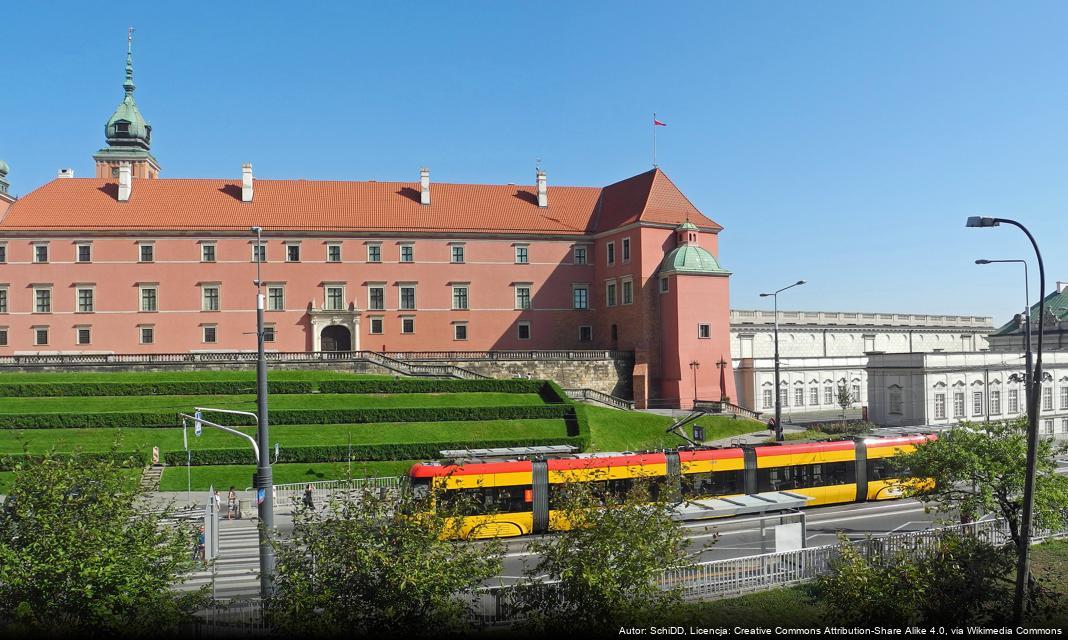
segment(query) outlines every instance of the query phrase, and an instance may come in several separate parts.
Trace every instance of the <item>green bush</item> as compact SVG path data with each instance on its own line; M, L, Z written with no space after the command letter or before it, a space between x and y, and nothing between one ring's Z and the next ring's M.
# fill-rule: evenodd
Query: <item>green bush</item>
M278 463L344 462L350 459L367 461L421 459L439 459L441 450L456 449L535 446L568 444L582 448L581 438L573 437L529 438L471 441L456 441L397 444L351 445L329 445L281 448ZM195 466L212 465L255 464L251 447L244 448L204 449L191 451L191 464ZM164 452L163 458L168 465L184 466L186 462L186 450Z
M0 471L12 471L16 465L23 463L39 463L46 459L59 460L75 459L85 461L109 462L122 467L141 467L149 464L149 457L147 453L142 451L130 452L111 452L87 452L36 454L0 454Z
M299 409L270 411L271 424L290 425L313 424L349 424L395 422L425 422L480 421L509 419L570 418L575 411L574 405L551 405L471 407L442 407L323 409ZM112 412L108 413L53 413L31 414L0 414L0 428L7 429L168 427L180 426L181 422L176 412ZM256 423L251 416L227 415L224 423L233 426L252 426Z
M509 393L540 393L544 381L517 379L480 379L476 380L458 379L435 379L397 378L390 380L330 380L320 382L319 388L322 393L353 394L397 394L420 393L463 393L486 392Z
M255 381L164 381L143 383L133 382L63 383L10 383L0 384L0 397L50 397L127 396L184 395L235 395L256 393ZM277 381L268 383L269 393L280 394L299 394L312 393L315 387L313 383L304 381Z

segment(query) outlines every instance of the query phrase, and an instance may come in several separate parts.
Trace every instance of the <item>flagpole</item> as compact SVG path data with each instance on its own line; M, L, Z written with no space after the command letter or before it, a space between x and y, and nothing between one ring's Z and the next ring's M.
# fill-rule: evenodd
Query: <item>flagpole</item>
M656 114L654 111L652 127L653 131L653 146L652 151L653 167L656 168L657 167L656 158Z

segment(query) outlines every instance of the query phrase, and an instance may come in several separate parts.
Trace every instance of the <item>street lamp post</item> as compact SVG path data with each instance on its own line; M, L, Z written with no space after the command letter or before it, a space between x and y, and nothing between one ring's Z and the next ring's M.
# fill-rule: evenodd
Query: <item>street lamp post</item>
M693 373L694 395L694 407L696 407L697 395L697 371L700 365L699 361L695 360L692 360L689 365Z
M1030 316L1029 289L1028 266L1026 260L1014 259L991 260L987 259L978 259L974 261L978 265L983 265L995 263L1018 263L1022 264L1024 268L1025 284L1025 298L1024 317L1023 317L1025 340L1024 340L1026 356L1025 369L1025 406L1029 406L1031 389L1032 354Z
M1042 376L1043 320L1044 315L1045 283L1044 263L1035 238L1025 226L1014 220L1009 219L973 216L968 218L966 227L995 227L1003 223L1015 226L1025 233L1034 248L1039 268L1039 327L1034 364L1029 383L1031 387L1030 392L1026 399L1028 420L1027 441L1027 463L1024 489L1022 519L1020 526L1020 545L1018 549L1018 558L1014 605L1014 619L1017 624L1021 623L1024 615L1026 590L1029 579L1029 557L1032 529L1037 459L1038 419L1039 399L1041 395ZM1029 361L1031 356L1029 345L1027 355ZM1026 315L1030 315L1029 308Z
M267 372L264 341L264 323L265 299L262 290L261 265L263 255L261 227L252 227L251 231L256 234L256 277L255 284L257 291L257 342L258 348L257 369L258 459L254 485L257 492L258 514L260 520L259 543L261 596L268 597L273 591L273 577L275 569L275 555L269 537L274 528L273 491L273 481L270 454L268 428L268 403Z
M776 441L783 441L784 438L781 417L780 367L779 345L778 334L778 318L777 295L782 292L793 287L805 284L806 280L800 280L795 283L770 293L761 293L759 297L773 297L774 301L774 375L775 397L775 433Z

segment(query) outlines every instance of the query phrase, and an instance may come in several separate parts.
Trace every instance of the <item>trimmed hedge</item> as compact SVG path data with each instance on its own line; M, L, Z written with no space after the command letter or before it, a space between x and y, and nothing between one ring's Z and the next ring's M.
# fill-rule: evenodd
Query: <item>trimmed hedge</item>
M256 394L256 381L165 381L140 383L10 383L0 384L0 397L55 397L122 396L188 395L225 395ZM316 387L313 383L305 381L268 381L268 393L281 394L301 394L312 393Z
M438 379L397 378L385 380L324 380L319 383L319 388L322 393L351 394L397 394L420 393L460 393L483 392L514 393L539 393L544 383L539 380L511 379Z
M343 462L349 460L350 450L353 461L368 461L440 458L440 451L450 449L533 446L568 444L581 447L581 438L563 436L552 438L503 439L498 440L433 442L425 443L356 445L331 445L281 448L278 463ZM255 464L251 448L205 449L191 451L191 464L195 466L233 464ZM182 466L186 464L186 450L164 452L164 459L167 465Z
M526 406L393 408L325 409L276 410L269 413L271 424L288 425L315 424L357 424L362 423L475 421L513 419L568 418L573 411L573 406L556 404ZM154 427L171 427L182 426L176 412L115 412L111 413L54 413L32 414L0 414L0 429L97 428ZM251 426L256 423L251 416L227 415L224 422L231 426Z
M39 463L48 459L57 460L63 460L74 459L97 462L110 462L121 467L137 467L149 465L149 455L144 452L138 451L136 452L91 452L32 454L21 453L17 454L0 454L0 471L12 471L19 463Z

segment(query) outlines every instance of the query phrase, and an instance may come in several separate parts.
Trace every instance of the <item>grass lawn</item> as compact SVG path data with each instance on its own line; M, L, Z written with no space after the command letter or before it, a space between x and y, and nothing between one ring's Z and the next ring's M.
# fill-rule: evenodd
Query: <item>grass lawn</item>
M242 490L250 486L255 465L217 465L213 466L190 467L189 472L193 491L206 490L212 485L218 488L236 487ZM345 462L326 463L278 464L272 466L274 483L278 484L343 479L349 477L349 464ZM351 465L351 478L398 476L406 475L414 461L400 461L366 462L354 461ZM161 482L160 491L185 491L187 487L187 475L185 467L176 466L165 469Z
M89 372L67 373L0 373L0 383L39 383L116 382L207 381L222 381L245 380L255 383L256 375L254 370L247 371L194 371L152 372ZM305 381L371 379L393 379L395 376L356 374L338 371L296 370L278 370L268 372L268 380L273 381Z
M517 419L513 420L347 424L335 425L277 425L270 428L271 444L279 443L281 447L317 445L372 444L488 440L509 438L564 437L567 431L564 419ZM121 429L48 429L0 430L0 452L11 453L23 452L24 446L32 453L44 452L54 448L57 452L80 451L107 451L117 442L119 450L149 449L156 445L163 451L184 449L182 428L125 428ZM203 435L196 438L190 425L188 435L190 449L231 448L248 446L246 442L236 436L210 428L204 428ZM241 431L254 436L255 427L241 427Z
M590 426L593 451L627 451L663 448L673 448L686 443L678 437L664 432L674 421L669 417L637 411L624 411L594 406L585 406ZM714 440L752 432L763 428L763 423L749 419L720 416L705 416L695 423L705 427L707 440ZM692 435L692 429L687 426L687 432Z
M194 406L247 410L255 411L255 394L240 395L77 397L18 397L0 398L0 413L32 414L47 413L83 413L175 411L191 412ZM453 407L528 405L545 404L538 394L476 392L472 393L374 394L277 394L270 396L270 408L275 410L298 409Z
M0 495L7 495L11 489L15 476L15 472L11 471L0 471ZM121 469L120 472L132 482L138 482L142 476L143 469L139 468L133 469Z

